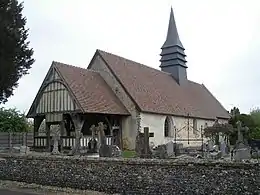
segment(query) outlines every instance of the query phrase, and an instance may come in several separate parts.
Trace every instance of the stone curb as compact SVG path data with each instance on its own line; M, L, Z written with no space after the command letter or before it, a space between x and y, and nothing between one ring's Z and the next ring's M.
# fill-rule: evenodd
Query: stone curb
M195 162L188 159L148 159L134 158L130 159L122 158L111 158L97 157L99 158L80 156L69 156L47 155L37 155L33 154L33 155L29 154L25 155L17 154L0 153L0 161L4 161L5 159L9 158L13 159L14 158L18 160L20 159L23 160L39 160L60 161L64 161L64 160L80 162L99 163L110 163L117 164L140 165L145 165L150 166L154 165L167 166L207 166L218 167L218 166L235 168L244 167L244 168L249 167L260 166L260 162L246 162L224 161L218 160L212 161L214 160L195 159L197 160Z

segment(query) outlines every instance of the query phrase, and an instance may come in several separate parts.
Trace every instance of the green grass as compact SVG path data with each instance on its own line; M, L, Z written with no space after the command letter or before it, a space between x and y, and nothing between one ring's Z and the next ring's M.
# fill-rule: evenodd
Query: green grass
M132 158L136 157L136 152L134 151L126 150L122 152L123 159L124 158Z

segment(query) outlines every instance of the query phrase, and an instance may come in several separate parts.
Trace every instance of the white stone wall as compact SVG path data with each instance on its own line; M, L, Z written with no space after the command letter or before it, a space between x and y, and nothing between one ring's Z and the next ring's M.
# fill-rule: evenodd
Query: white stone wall
M207 123L208 126L212 126L214 124L214 120L196 119L197 121L197 126L198 130L196 131L193 130L193 120L191 117L189 120L189 130L188 127L188 119L183 117L169 116L172 122L170 133L169 137L165 137L164 134L164 125L166 117L166 115L162 115L145 113L141 113L141 129L143 130L144 127L149 127L149 131L154 133L154 137L150 138L150 142L152 142L156 145L163 144L169 142L170 140L174 140L174 126L175 126L177 130L176 131L177 142L181 142L185 146L196 146L201 145L201 125L203 129ZM227 120L221 120L218 122L224 123L228 122L227 121ZM189 145L188 142L188 137L189 139Z

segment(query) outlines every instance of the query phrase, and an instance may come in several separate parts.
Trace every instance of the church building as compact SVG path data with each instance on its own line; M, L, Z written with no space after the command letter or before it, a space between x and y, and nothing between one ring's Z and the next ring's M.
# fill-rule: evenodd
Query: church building
M167 35L166 39L161 48L161 59L159 64L161 71L123 57L103 51L97 49L87 68L76 67L59 62L53 61L51 66L37 94L26 117L34 119L35 146L44 143L43 145L49 144L50 130L50 125L55 124L59 124L61 129L61 138L63 135L64 141L67 137L73 138L75 129L74 127L76 123L82 123L81 130L84 137L91 136L90 126L96 125L100 122L104 122L107 126L105 134L114 138L115 142L120 148L129 149L134 149L136 136L138 131L142 132L144 127L149 127L149 131L155 135L149 139L156 145L165 143L173 139L186 145L196 145L201 144L201 131L207 126L211 126L217 120L221 123L226 123L230 117L228 112L204 85L191 81L187 77L187 68L185 50L183 45L180 40L176 25L172 8L171 11ZM43 142L38 143L37 138L37 132L42 121L45 121L47 134L45 139L42 135Z

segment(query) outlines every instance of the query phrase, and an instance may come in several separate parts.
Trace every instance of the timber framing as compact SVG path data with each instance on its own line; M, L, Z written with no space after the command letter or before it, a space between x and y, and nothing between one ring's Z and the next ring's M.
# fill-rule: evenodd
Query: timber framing
M32 105L31 106L27 115L27 118L32 118L36 116L41 116L45 115L45 113L80 113L84 112L81 106L75 97L62 75L59 71L55 66L55 62L52 62L52 64L34 100Z

